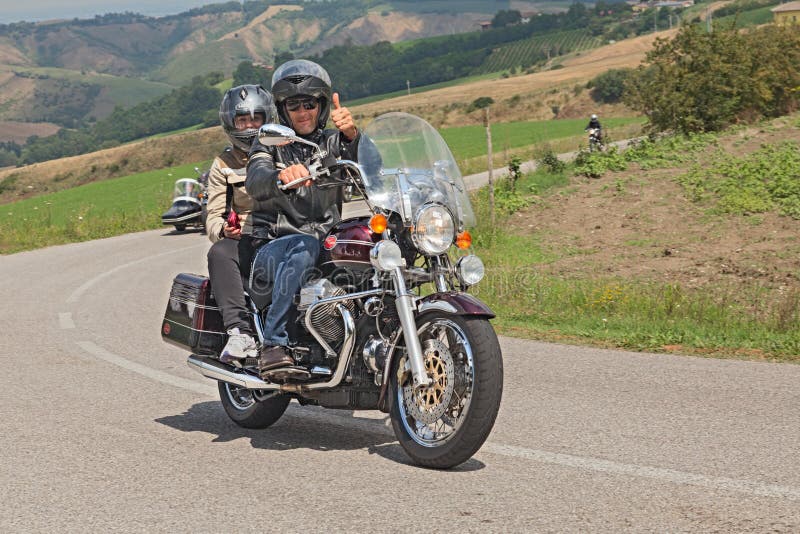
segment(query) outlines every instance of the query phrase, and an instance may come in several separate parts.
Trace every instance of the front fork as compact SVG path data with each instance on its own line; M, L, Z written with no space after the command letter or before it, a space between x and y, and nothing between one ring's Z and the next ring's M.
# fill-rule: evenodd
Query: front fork
M417 331L414 315L415 306L413 298L408 292L406 287L402 269L398 266L392 273L396 294L395 303L403 333L415 387L429 385L432 381L428 376L425 368L422 350Z

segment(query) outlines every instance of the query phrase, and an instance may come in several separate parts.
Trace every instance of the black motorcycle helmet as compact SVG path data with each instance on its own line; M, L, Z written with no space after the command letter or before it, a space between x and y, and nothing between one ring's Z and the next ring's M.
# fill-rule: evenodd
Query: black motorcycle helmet
M271 90L277 106L279 116L283 124L291 126L283 105L284 100L292 97L311 96L318 99L320 108L318 119L318 128L324 128L329 118L331 97L332 93L330 77L324 68L313 62L301 59L288 61L279 67L273 74Z
M260 85L242 85L232 88L225 93L220 106L219 114L221 125L234 147L247 152L259 130L255 128L251 128L237 132L234 121L236 116L247 115L254 117L258 114L262 115L265 124L275 121L277 115L273 96Z

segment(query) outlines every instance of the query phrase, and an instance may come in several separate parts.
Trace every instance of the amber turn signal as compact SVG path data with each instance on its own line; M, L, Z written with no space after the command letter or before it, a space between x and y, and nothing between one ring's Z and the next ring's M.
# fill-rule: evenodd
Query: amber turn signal
M369 225L372 232L376 234L382 234L386 230L388 222L386 216L379 213L374 215L370 218Z
M464 250L471 247L472 239L471 234L466 230L456 235L456 246L460 249Z

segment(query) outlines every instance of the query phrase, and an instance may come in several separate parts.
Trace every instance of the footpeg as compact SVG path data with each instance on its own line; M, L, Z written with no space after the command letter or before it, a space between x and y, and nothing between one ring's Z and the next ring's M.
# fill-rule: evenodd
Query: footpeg
M311 373L306 368L297 366L288 366L261 372L261 378L268 381L273 382L304 381L311 378Z

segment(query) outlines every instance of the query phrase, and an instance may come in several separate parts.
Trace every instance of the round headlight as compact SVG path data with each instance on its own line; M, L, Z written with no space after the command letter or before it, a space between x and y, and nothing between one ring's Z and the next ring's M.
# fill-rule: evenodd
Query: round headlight
M384 271L388 271L393 270L398 267L403 266L404 263L400 248L395 242L387 240L383 240L374 245L370 252L370 260L372 264L377 270Z
M429 255L440 255L447 251L455 237L455 225L451 214L445 207L437 204L430 204L422 208L417 214L413 234L413 240L422 253Z
M464 285L471 286L476 284L484 277L485 269L482 261L477 255L467 255L458 260L456 267L456 272L459 279Z

